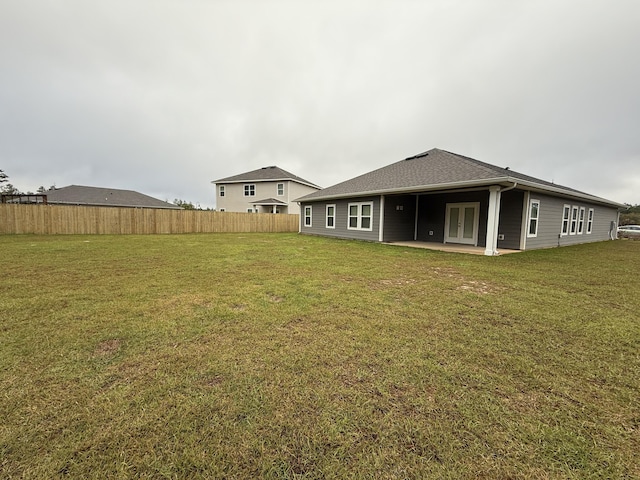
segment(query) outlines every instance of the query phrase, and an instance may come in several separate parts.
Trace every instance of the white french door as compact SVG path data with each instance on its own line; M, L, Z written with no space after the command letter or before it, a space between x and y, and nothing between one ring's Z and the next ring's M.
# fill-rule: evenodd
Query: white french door
M464 203L446 204L445 233L444 239L445 243L455 243L477 245L479 214L479 202L472 202L470 203Z

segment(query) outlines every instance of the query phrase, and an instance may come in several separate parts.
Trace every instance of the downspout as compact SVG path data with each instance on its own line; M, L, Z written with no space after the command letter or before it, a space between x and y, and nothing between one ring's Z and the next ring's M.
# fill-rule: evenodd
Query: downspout
M512 190L516 188L518 184L517 182L513 182L515 183L511 186L500 190L501 193Z
M520 250L526 250L527 230L528 232L527 218L529 213L528 211L529 203L531 198L530 191L525 191L524 193L522 209L521 233L520 244Z

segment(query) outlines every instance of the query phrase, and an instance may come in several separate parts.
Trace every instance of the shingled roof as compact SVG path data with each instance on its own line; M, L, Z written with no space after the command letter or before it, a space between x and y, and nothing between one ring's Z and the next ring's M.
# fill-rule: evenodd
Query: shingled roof
M585 198L601 203L618 206L622 205L569 188L519 173L509 169L496 166L440 149L432 149L324 189L295 200L300 202L318 200L382 194L405 193L464 188L489 185L499 185L510 186L515 183L533 190L538 190Z
M51 204L83 205L88 206L129 207L142 208L180 209L181 207L162 201L135 191L87 186L73 185L65 187L59 188L45 192L47 196L47 202Z
M292 174L276 166L268 166L248 172L212 181L211 183L217 184L224 183L238 183L289 180L319 189L320 187L302 178Z

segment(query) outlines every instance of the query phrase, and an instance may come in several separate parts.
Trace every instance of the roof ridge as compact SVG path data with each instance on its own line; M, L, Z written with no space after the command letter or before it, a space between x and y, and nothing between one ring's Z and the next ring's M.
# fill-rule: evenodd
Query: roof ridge
M457 157L467 162L472 163L483 168L487 171L491 173L502 173L512 171L507 168L502 168L470 157L445 150L435 149L447 154Z
M317 188L322 188L312 182L285 170L275 165L271 165L269 166L265 166L248 171L214 180L210 183L242 182L243 181L263 181L286 180L290 180ZM272 177L268 177L260 176L260 173L265 171L270 171L278 174L280 176Z

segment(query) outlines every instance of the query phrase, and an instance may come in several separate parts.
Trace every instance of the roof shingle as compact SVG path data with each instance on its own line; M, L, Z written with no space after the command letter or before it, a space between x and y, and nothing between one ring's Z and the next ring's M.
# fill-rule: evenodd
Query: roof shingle
M47 203L56 204L83 205L92 206L106 206L150 208L180 209L180 207L134 191L108 188L74 185L46 191Z
M285 180L290 180L316 188L320 188L320 187L302 178L292 174L276 166L268 166L248 172L216 180L212 182L216 184L225 183L250 182Z
M615 203L566 187L542 180L504 168L496 166L440 149L432 149L329 187L297 199L296 201L318 200L326 198L336 198L375 194L415 191L414 192L476 185L505 184L517 182L545 190L552 190L556 192L584 196L610 204Z

